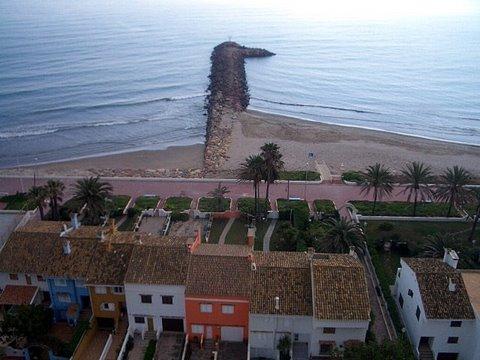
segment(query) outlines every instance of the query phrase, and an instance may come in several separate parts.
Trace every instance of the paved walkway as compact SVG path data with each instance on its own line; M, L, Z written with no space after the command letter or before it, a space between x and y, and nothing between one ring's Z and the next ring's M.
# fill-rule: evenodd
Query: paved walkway
M182 333L175 333L163 332L158 339L156 347L155 360L177 360L181 357L183 350L183 342L185 335Z
M226 225L225 226L221 234L219 239L218 244L225 244L225 241L226 237L232 226L234 221L235 221L235 218L230 218Z
M333 178L329 168L324 161L319 162L321 163L315 162L316 171L319 173L322 180L323 181L327 182L331 182Z
M276 225L277 223L277 219L273 219L270 223L268 228L264 236L263 241L263 252L269 252L270 250L270 240L273 233Z

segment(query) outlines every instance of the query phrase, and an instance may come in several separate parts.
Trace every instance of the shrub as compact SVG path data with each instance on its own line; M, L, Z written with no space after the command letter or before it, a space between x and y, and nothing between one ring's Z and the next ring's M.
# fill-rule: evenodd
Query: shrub
M347 171L342 174L342 179L343 181L354 182L359 183L363 181L363 177L361 173L357 171Z
M198 207L200 211L205 212L223 212L229 210L230 204L230 200L226 198L220 198L206 197L202 197L199 202Z
M387 232L388 231L392 231L394 229L394 225L391 223L387 222L383 222L378 225L378 229L381 231Z
M283 171L279 173L279 179L281 180L302 181L319 181L321 178L319 173L314 171Z
M127 209L127 217L129 218L133 218L137 216L141 213L141 210L135 207L132 207Z
M191 218L190 217L188 213L175 212L172 212L171 215L171 221L176 222L182 222L187 221Z
M146 349L143 360L153 360L154 354L155 356L156 345L156 341L154 340L150 340Z

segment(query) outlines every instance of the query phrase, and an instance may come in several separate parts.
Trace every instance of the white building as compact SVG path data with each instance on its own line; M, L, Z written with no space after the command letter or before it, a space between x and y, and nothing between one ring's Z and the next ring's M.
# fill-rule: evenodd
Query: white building
M125 293L129 322L129 334L138 333L158 337L162 331L170 331L185 332L185 285L188 269L188 262L189 252L185 246L156 246L136 245L133 251L129 267L125 280Z
M476 348L478 344L478 322L461 274L456 268L458 263L458 257L454 250L446 250L443 261L439 259L423 258L401 258L401 266L398 270L394 289L394 293L400 313L417 357L444 360L456 359L465 360L480 360L480 354Z
M370 308L365 274L361 263L351 255L276 252L266 253L255 252L252 279L249 344L251 357L262 357L277 359L279 355L277 348L279 340L286 335L292 340L292 359L307 359L311 356L327 355L336 347L341 348L350 341L364 341L370 320Z

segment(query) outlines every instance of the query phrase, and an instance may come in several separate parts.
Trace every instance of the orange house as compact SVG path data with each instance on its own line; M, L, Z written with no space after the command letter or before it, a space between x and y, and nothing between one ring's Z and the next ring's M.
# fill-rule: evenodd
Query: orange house
M252 250L246 246L234 245L202 244L192 253L186 287L185 309L186 313L186 331L191 341L203 339L208 339L228 341L248 341L249 306L251 265L248 255Z

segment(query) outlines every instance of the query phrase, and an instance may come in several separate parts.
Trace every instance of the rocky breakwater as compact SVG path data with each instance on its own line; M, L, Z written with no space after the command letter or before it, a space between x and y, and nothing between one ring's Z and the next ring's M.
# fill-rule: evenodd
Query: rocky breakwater
M204 169L206 173L215 172L223 163L227 157L227 151L231 141L232 126L237 117L237 113L245 110L249 103L249 94L245 69L245 59L251 57L266 57L276 55L264 49L243 47L234 42L224 42L214 48L211 57L211 67L209 93L206 100L207 117L207 125L204 158Z

